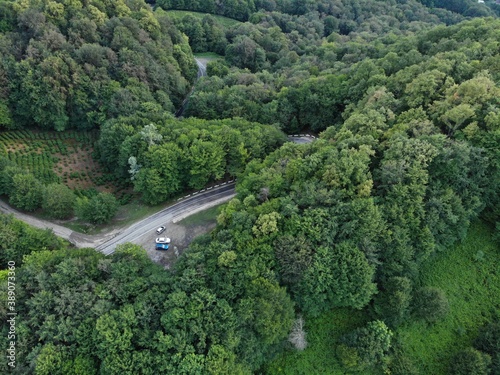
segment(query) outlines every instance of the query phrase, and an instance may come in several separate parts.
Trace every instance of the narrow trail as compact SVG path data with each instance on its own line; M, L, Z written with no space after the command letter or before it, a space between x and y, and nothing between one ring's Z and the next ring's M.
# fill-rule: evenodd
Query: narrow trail
M175 114L175 117L181 117L187 107L189 100L190 96L194 93L196 83L201 77L206 76L206 62L202 61L202 59L199 59L195 58L196 63L198 66L197 80L186 97L183 101L180 108L179 108Z

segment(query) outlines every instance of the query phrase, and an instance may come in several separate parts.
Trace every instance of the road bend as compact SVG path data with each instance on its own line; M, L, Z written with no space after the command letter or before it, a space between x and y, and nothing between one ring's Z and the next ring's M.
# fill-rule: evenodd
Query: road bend
M51 229L56 235L69 241L75 246L79 248L90 247L95 248L105 254L112 254L115 250L116 246L127 242L140 243L143 236L150 236L152 231L161 226L192 214L209 208L213 206L227 202L235 196L235 183L231 182L209 187L199 192L192 193L176 203L146 218L127 227L110 231L97 235L89 235L77 232L63 226L22 213L13 208L6 203L0 200L0 211L6 214L10 214L30 225L42 229ZM290 135L289 140L295 143L310 143L315 139L308 135L297 135L293 137Z
M96 249L106 254L112 254L117 246L126 242L137 243L141 243L142 236L151 236L151 232L157 228L173 221L173 219L179 216L189 216L189 212L196 212L212 206L214 202L221 204L231 199L235 196L235 184L234 182L193 195L152 215L145 219L138 222L116 234L105 242L96 246Z

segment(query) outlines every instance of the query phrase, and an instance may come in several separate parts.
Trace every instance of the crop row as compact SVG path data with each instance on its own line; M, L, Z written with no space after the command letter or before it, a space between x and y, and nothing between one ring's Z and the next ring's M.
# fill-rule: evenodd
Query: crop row
M15 130L0 133L0 142L4 140L10 141L24 140L28 140L32 141L39 140L61 140L59 141L75 140L77 143L87 145L93 145L97 138L97 132L80 132L76 131L58 132L51 132L47 131L43 132L27 130Z

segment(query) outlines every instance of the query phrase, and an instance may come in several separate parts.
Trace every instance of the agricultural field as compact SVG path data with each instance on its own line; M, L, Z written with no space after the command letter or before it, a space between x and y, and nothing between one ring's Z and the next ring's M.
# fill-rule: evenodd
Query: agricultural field
M27 169L45 183L60 182L75 190L86 190L94 187L100 191L108 191L113 193L122 190L125 186L116 186L113 180L109 178L110 174L105 174L97 162L92 159L93 146L97 138L97 132L82 132L72 131L60 132L46 131L17 130L0 132L0 155L5 156L19 166Z

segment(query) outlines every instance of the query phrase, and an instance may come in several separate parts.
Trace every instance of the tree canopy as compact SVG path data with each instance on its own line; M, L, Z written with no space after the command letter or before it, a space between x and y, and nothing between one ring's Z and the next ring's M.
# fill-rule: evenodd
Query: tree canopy
M99 373L247 374L265 371L265 363L284 348L298 315L312 318L339 308L362 311L365 321L332 344L331 355L347 371L378 373L392 364L403 373L413 372L413 364L405 362L397 341L397 329L413 319L436 325L451 308L444 290L422 283L421 267L465 238L471 222L480 218L500 228L500 57L498 51L499 20L493 16L497 6L464 1L342 1L338 0L158 1L159 8L191 10L233 17L241 21L224 27L211 16L188 15L173 21L163 9L152 10L144 3L133 1L0 1L0 124L3 128L100 129L94 156L115 179L130 182L146 204L158 204L186 190L197 190L221 180L237 178L236 195L220 212L214 232L196 239L169 272L154 264L137 245L124 244L109 258L90 249L68 249L48 232L35 231L8 217L0 217L3 267L11 259L23 265L16 271L19 315L18 374ZM62 217L68 215L48 193L66 195L67 189L50 183L8 161L9 150L0 150L0 190L12 204L29 212L41 206ZM473 345L449 360L449 369L457 373L486 373L499 368L497 322L481 329ZM116 213L116 200L107 193L77 199L76 214L98 224ZM198 79L182 120L172 116L194 84L197 69L191 52L218 52L222 57L208 66L209 76ZM314 133L318 139L308 144L288 143L285 134ZM2 345L6 348L6 308L2 314Z
M8 31L0 34L0 78L3 88L0 94L0 125L5 128L22 128L35 125L41 128L61 131L69 128L88 129L100 127L106 119L135 112L146 106L156 106L167 112L173 112L180 104L196 76L196 66L186 39L163 12L153 13L147 4L135 1L117 1L110 3L97 0L88 2L76 1L65 2L28 0L21 2L1 1L3 30Z

